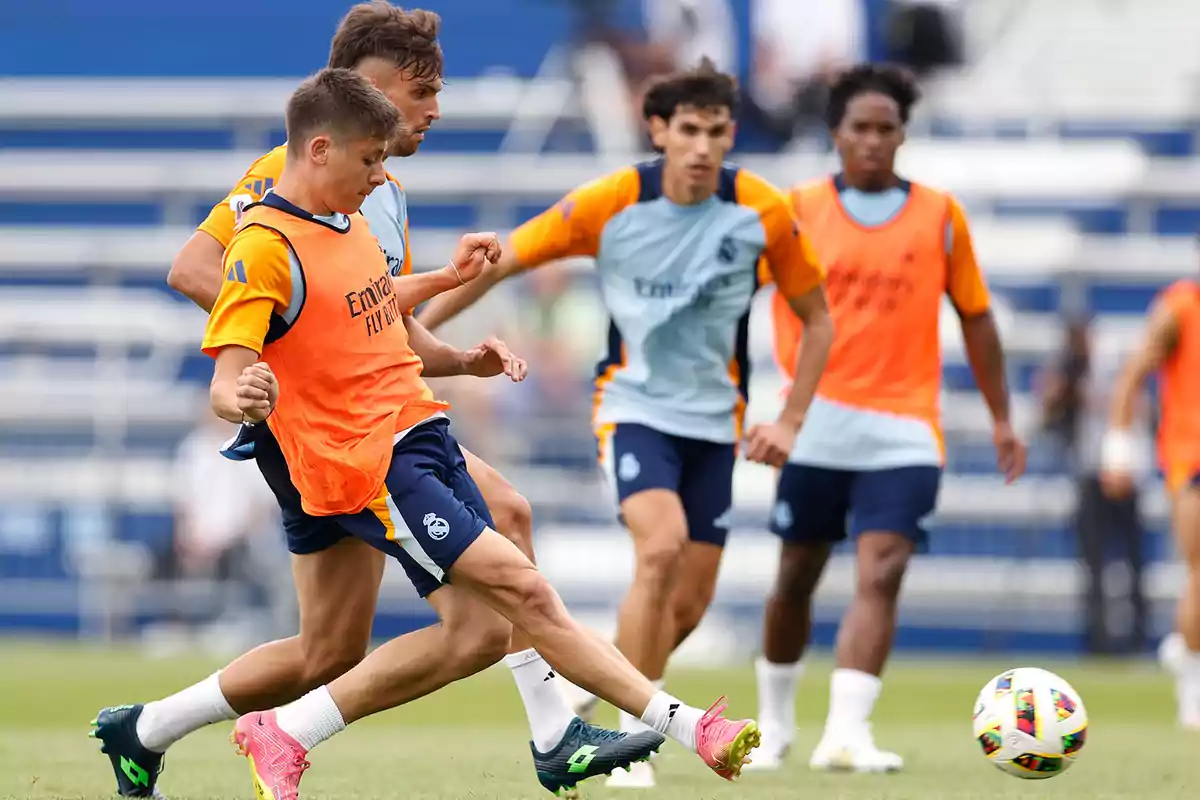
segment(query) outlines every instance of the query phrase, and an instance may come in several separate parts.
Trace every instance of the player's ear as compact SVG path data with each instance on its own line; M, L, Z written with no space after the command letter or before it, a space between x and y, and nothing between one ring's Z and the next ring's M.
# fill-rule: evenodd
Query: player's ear
M660 151L664 150L666 145L669 122L663 118L658 116L652 116L649 121L651 139L656 149Z
M332 143L331 138L327 135L322 134L314 137L309 141L308 148L309 157L315 163L323 166L327 163Z

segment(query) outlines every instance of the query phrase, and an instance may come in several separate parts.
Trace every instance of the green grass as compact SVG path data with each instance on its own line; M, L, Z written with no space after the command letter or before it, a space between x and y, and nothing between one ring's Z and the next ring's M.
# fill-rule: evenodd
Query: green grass
M1038 663L1065 676L1083 696L1091 719L1088 743L1074 768L1056 778L1040 782L1015 780L988 765L970 734L970 712L975 695L987 679L1011 664L1006 661L899 661L889 671L874 727L880 744L901 753L908 761L905 773L886 776L832 776L809 773L805 763L818 735L826 704L828 663L813 664L802 683L799 710L801 728L790 767L775 774L748 773L736 784L725 784L671 743L658 761L659 789L646 792L606 790L600 780L584 785L587 798L650 797L669 800L822 798L911 800L938 798L1194 798L1200 737L1175 731L1170 683L1152 665L1095 662ZM302 796L316 800L446 800L462 798L517 800L549 797L535 782L530 762L524 716L507 670L498 668L411 705L359 723L315 751ZM202 658L156 661L79 646L0 644L0 797L27 800L110 798L114 784L108 764L87 734L87 722L102 705L152 699L208 674L217 665ZM161 787L171 800L254 798L244 761L236 757L227 739L230 724L200 731L171 750ZM733 714L751 715L754 708L753 674L750 666L740 670L672 672L669 689L698 706L727 692ZM602 721L612 723L616 717L609 709Z

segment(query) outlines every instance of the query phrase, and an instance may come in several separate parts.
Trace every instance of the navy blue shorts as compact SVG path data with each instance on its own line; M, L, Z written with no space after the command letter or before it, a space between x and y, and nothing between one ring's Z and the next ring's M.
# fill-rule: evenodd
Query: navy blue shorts
M490 514L466 468L461 451L448 429L449 420L437 419L415 428L396 447L386 483L392 498L392 508L382 499L378 504L382 519L369 508L356 515L321 517L306 514L279 445L267 425L243 426L235 440L223 451L231 458L253 458L279 503L288 548L293 554L302 555L323 551L347 536L356 536L398 559L418 594L424 598L440 587L451 564L491 521ZM422 522L426 513L434 513L429 526L419 525L419 534L412 533L413 495L420 499L429 494L428 511L422 511L416 522ZM441 536L439 519L446 523L446 534ZM404 497L406 480L409 488L403 506L397 498ZM459 508L449 508L452 500L458 500ZM428 548L422 545L423 537L430 539Z
M728 515L732 505L733 470L736 458L736 445L719 443L670 435L641 424L620 423L600 431L599 438L601 468L615 489L619 503L640 492L652 489L665 489L677 493L684 507L690 540L724 546L728 535Z
M936 508L942 470L934 466L912 466L875 470L843 470L788 463L781 472L771 522L771 530L787 542L802 543L834 542L869 531L882 531L902 534L922 549L927 541L926 519Z

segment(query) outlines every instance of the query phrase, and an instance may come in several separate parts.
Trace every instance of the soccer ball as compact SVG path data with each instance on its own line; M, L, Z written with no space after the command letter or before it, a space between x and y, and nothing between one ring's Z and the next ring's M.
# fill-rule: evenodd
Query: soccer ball
M1006 773L1025 779L1044 779L1061 774L1074 762L1086 741L1088 716L1080 696L1064 679L1046 670L1032 667L1023 667L1005 671L987 683L976 699L973 717L973 734L989 761Z

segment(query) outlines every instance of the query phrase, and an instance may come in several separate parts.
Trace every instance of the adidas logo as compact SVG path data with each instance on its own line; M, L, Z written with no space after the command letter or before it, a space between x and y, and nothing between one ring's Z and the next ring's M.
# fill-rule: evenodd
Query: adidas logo
M544 678L543 682L549 681L555 678L556 674L552 668Z

